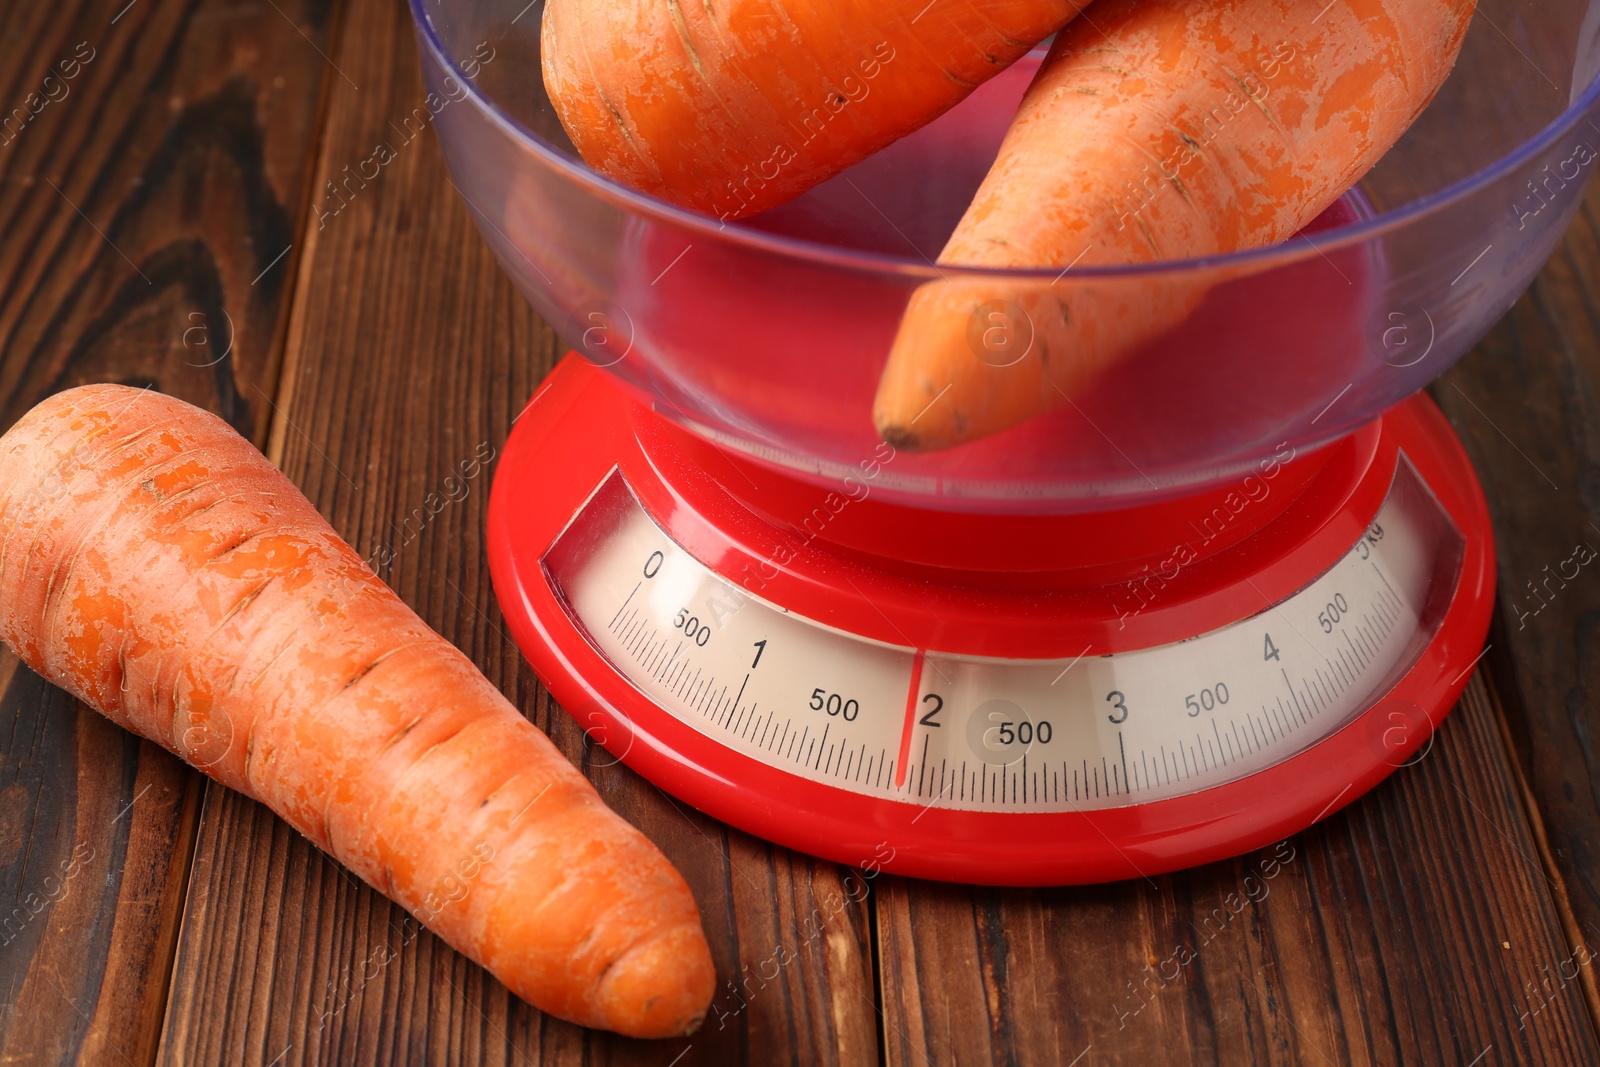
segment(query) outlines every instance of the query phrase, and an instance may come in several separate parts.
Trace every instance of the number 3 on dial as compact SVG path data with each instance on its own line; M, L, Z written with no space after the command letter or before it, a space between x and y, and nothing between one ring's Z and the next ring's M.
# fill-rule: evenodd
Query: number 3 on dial
M1119 691L1111 691L1105 699L1115 707L1116 713L1107 716L1112 724L1120 724L1127 721L1129 712L1125 704L1125 695Z

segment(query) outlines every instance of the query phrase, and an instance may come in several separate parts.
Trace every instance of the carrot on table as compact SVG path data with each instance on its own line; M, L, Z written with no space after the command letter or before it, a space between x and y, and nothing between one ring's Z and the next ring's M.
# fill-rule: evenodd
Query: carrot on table
M742 217L781 204L932 120L1076 15L1089 0L825 0L786 4L776 0L547 0L542 27L541 53L546 90L570 139L588 165L629 186L724 219Z
M432 631L375 575L282 474L220 419L172 398L119 385L74 388L40 403L0 439L0 635L30 667L122 725L170 749L219 781L268 805L310 840L496 975L520 998L563 1018L640 1037L689 1032L706 1011L716 979L697 909L683 878L647 839L604 805L589 783L456 649Z
M1347 191L1396 142L1439 89L1453 66L1475 7L1471 0L1103 0L1059 36L1023 100L989 173L938 259L942 265L1062 269L1062 276L1031 282L971 277L929 282L913 294L887 362L874 405L874 422L884 439L905 449L941 449L1003 430L1061 403L1105 365L1181 322L1205 295L1205 284L1166 274L1078 283L1069 267L1177 260L1270 245L1291 237Z

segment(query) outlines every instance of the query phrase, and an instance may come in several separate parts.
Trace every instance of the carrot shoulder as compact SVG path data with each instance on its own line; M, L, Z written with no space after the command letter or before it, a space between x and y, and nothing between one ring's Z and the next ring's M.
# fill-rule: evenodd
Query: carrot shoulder
M1270 245L1291 237L1358 181L1407 129L1449 75L1474 9L1474 0L1103 0L1059 36L1026 94L992 168L939 258L942 265L1063 268L1061 277L1034 282L964 279L928 283L913 295L887 363L875 403L874 420L884 438L906 449L947 447L1013 426L1062 402L1109 362L1180 322L1204 298L1205 284L1170 275L1079 283L1066 268L1184 259ZM1028 351L1013 360L1005 345Z
M0 440L0 636L29 666L125 727L162 745L221 782L266 804L307 837L539 1008L571 1020L639 1036L668 1036L693 1029L709 1002L715 977L694 901L680 875L648 840L604 806L590 784L454 647L434 633L377 578L289 481L220 419L156 393L105 384L74 389L41 402Z
M724 219L742 217L782 203L934 119L1078 13L1087 0L817 0L805 3L753 0L548 0L543 17L541 51L546 90L575 147L590 166L629 186Z

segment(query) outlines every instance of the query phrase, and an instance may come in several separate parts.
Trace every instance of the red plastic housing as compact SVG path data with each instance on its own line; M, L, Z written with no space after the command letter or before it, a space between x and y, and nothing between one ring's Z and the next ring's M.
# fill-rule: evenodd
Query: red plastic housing
M488 516L493 583L513 636L558 701L606 748L659 787L713 816L774 842L837 861L920 877L991 884L1078 884L1142 876L1227 858L1275 842L1329 815L1376 785L1424 743L1458 698L1488 630L1494 583L1492 535L1482 492L1459 444L1431 400L1417 396L1356 433L1306 457L1281 450L1261 462L1247 509L1228 506L1236 486L1133 509L1081 515L1001 518L913 509L872 499L871 484L893 472L892 449L864 458L855 484L829 488L731 452L656 415L608 374L570 355L535 395L513 429L494 481ZM1095 811L1002 813L953 810L863 796L787 773L730 750L654 705L596 650L547 580L540 561L599 485L619 470L653 520L694 558L749 591L815 621L889 644L973 655L1042 659L1124 651L1180 641L1256 614L1304 587L1341 557L1366 530L1389 490L1402 449L1465 540L1456 582L1434 636L1398 683L1348 725L1296 755L1248 777L1177 798ZM1226 515L1229 521L1208 527L1203 557L1179 569L1157 601L1131 614L1107 591L1162 566L1176 543L1192 542L1196 515Z

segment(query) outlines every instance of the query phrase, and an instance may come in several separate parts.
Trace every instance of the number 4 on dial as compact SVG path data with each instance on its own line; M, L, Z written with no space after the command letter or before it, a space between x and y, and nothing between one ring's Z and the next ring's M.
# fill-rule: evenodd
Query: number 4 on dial
M1264 639L1264 661L1280 660L1280 654L1271 637L1269 632Z

